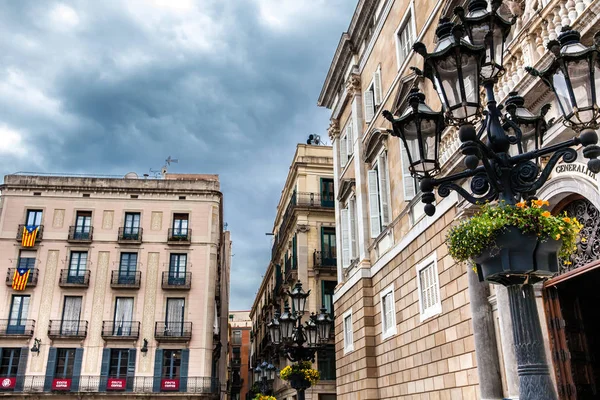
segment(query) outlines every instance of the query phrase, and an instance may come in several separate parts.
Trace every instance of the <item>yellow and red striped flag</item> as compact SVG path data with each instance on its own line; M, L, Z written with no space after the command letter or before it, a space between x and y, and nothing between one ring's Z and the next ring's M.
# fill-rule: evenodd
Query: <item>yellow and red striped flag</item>
M25 289L27 284L30 272L30 268L16 268L13 275L12 288L17 291L21 291Z
M33 225L23 226L22 242L22 246L25 247L33 247L35 244L36 239L39 228L39 226Z

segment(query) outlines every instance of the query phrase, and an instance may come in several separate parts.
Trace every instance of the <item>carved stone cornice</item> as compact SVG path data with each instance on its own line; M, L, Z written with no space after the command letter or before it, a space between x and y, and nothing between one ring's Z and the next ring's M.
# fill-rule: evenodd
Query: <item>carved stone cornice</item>
M329 126L328 131L329 137L332 142L336 139L339 138L340 133L339 120L335 119L332 119Z
M351 98L355 96L356 95L361 93L361 82L360 75L358 74L353 73L351 74L350 74L345 84L347 95Z
M296 232L300 233L304 233L309 232L311 226L303 224L298 224L296 230Z

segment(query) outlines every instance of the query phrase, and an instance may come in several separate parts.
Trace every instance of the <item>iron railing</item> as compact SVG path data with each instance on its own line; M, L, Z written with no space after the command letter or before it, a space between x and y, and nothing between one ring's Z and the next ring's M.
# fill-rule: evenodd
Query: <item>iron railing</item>
M315 250L313 254L313 264L315 268L335 269L337 265L337 260L336 256L330 255L321 251L317 251Z
M48 336L50 339L71 338L77 338L82 339L87 336L88 326L88 321L80 320L49 320Z
M139 338L140 325L140 321L103 321L102 326L101 336L105 339L135 339Z
M167 241L171 244L191 244L191 240L192 230L190 229L172 228L168 228L168 237Z
M218 394L220 387L218 378L205 377L189 377L185 378L180 378L179 393ZM99 376L85 376L73 377L70 392L115 392L112 390L107 390L108 381L109 377ZM151 376L130 376L122 378L126 380L125 390L129 392L138 393L152 393L161 392L160 388L161 378L155 378ZM40 393L44 392L45 382L46 380L44 375L28 375L21 378L17 377L17 388L12 392Z
M143 228L124 227L120 227L118 233L118 242L124 244L140 244L142 241Z
M180 289L189 290L191 287L191 280L192 272L176 272L164 271L162 274L162 289Z
M93 233L93 227L87 226L88 227L80 226L70 226L68 236L67 242L84 243L89 243L92 241Z
M85 288L89 287L90 274L90 270L78 270L80 271L65 269L60 270L59 285L61 287L76 287L80 288L85 287Z
M2 319L0 322L0 337L6 338L13 337L32 337L34 332L35 326L35 320L31 319Z
M111 287L117 289L121 288L128 289L139 289L141 280L141 271L136 271L128 272L117 270L112 270L111 273Z
M37 285L38 281L39 273L39 269L37 268L31 268L29 274L29 276L27 282L27 287L34 287ZM12 286L13 280L14 275L16 268L8 268L6 280L6 285L8 286Z
M186 341L191 339L192 333L192 322L155 322L155 338L160 341Z
M24 224L20 224L17 231L16 238L17 242L22 240L23 233L23 229L27 226ZM36 235L36 239L35 241L36 243L42 240L43 238L44 225L39 225L37 234Z

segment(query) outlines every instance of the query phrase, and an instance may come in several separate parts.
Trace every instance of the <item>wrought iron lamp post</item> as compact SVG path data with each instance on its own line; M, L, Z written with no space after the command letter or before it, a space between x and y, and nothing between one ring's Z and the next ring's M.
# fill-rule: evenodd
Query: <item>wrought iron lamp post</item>
M588 169L600 173L600 148L595 130L599 128L600 103L600 35L596 34L592 48L580 44L580 34L565 26L557 41L548 42L548 48L556 58L544 72L527 67L527 72L540 78L555 93L565 124L577 133L572 139L543 148L542 138L547 126L543 118L550 106L542 107L540 115L535 115L525 108L523 98L512 92L505 103L505 114L497 105L493 89L503 71L504 45L513 23L497 13L503 0L492 0L490 5L486 0L471 0L467 14L461 6L454 9L463 24L457 25L444 18L436 30L438 40L434 52L428 53L424 43L416 42L413 49L425 59L424 70L419 72L432 81L442 102L443 112L435 112L425 104L425 96L416 89L409 94L407 111L396 119L388 110L382 113L392 124L392 134L400 138L407 152L411 174L419 179L425 213L431 217L435 212L435 188L439 197L446 197L454 190L473 205L498 200L514 205L518 201L532 199L546 181L557 162L573 163L577 157L576 146L583 146L583 156L588 159ZM479 272L480 279L504 285L508 289L520 384L520 397L529 400L552 400L556 396L544 350L542 333L532 284L552 275L553 271L541 269L532 256L531 265L512 265L509 260L503 273L484 276ZM442 132L446 124L458 127L466 170L452 175L437 177L440 172L439 151ZM487 110L482 112L479 86L485 89ZM470 178L470 192L460 184ZM543 169L539 158L550 156ZM480 128L474 127L482 119Z
M286 301L283 314L276 313L271 322L267 325L272 344L277 347L286 358L292 362L309 361L315 362L315 353L323 347L329 339L333 323L325 307L322 307L318 315L312 313L303 326L302 319L305 312L306 301L310 293L303 290L301 282L297 281L292 291L288 293L292 300L293 312ZM291 386L298 391L298 400L305 400L306 382L299 382L291 381Z
M254 369L254 375L254 381L259 383L261 393L266 394L272 394L272 386L275 378L275 374L276 368L273 364L264 361Z

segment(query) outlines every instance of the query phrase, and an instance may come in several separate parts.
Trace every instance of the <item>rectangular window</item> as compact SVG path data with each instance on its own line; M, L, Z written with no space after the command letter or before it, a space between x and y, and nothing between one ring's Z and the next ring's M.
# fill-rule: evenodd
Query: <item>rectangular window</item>
M342 169L345 167L348 162L354 151L354 136L353 123L352 116L350 116L346 127L343 132L339 141L340 157L340 165Z
M25 333L26 323L30 301L30 295L13 295L9 314L9 318L7 330L7 333L14 334Z
M242 331L238 330L234 330L232 333L232 344L235 345L241 345L242 343Z
M1 352L0 365L0 377L16 377L17 373L21 350L20 348L2 348Z
M318 352L317 367L320 374L320 380L336 380L335 367L335 350L334 345L327 345L325 349Z
M375 165L368 173L369 206L370 208L370 229L372 238L377 238L379 235L391 221L391 211L389 205L389 197L387 157L387 152L382 152L377 158Z
M133 309L134 297L117 297L115 303L114 324L114 328L113 334L119 336L127 336L131 335L133 314Z
M403 185L404 197L404 201L409 201L413 199L416 195L418 186L416 178L412 177L409 167L410 167L410 160L404 145L402 141L400 141L401 162ZM407 143L411 150L411 154L417 154L417 145L416 141L408 141Z
M185 299L181 298L168 298L166 306L166 316L165 320L166 324L166 334L174 336L181 336L183 332L184 313L185 303Z
M162 378L167 379L177 379L180 377L181 361L181 350L163 350L163 359Z
M61 333L64 335L77 335L79 330L79 323L81 311L82 303L82 296L65 296L64 303L62 318L61 323Z
M422 321L442 312L439 284L438 280L437 261L435 253L416 266L421 320Z
M140 229L141 217L140 213L127 212L125 215L124 238L137 239Z
M19 268L27 268L31 269L35 267L36 257L37 253L35 251L27 250L21 250L19 254L18 267Z
M358 237L357 239L358 234L356 222L356 200L353 196L348 203L349 230L350 248L350 264L355 259L359 258L358 249Z
M381 74L381 70L379 66L374 75L371 83L367 89L364 94L365 122L369 123L374 119L375 114L382 102Z
M335 201L334 192L334 184L333 179L325 178L321 178L321 207L334 207L334 199Z
M188 214L183 214L174 214L173 225L173 236L178 237L176 236L183 237L187 237L188 234L189 216Z
M27 210L26 221L26 225L31 226L38 226L42 224L42 220L43 212L42 210Z
M396 32L396 39L397 57L398 69L400 69L409 55L412 50L412 47L415 41L415 35L413 29L412 14L410 9L409 9L400 26Z
M353 332L352 315L352 311L350 310L343 314L343 324L344 346L344 354L354 350L353 345Z
M71 251L71 257L69 265L67 280L68 283L78 283L83 284L85 279L85 275L87 270L87 262L88 252Z
M334 292L337 282L335 281L322 281L322 305L326 308L332 319L334 315L334 307L333 298Z
M168 281L169 285L185 285L186 278L186 274L187 254L170 254L169 272Z
M395 313L394 286L393 284L381 292L380 297L381 308L382 322L382 339L389 338L397 333Z
M129 349L111 349L110 357L109 374L108 376L111 378L127 378L127 370L129 355Z
M137 261L138 253L121 253L120 258L119 269L119 273L118 284L131 284L135 283L135 279L137 266Z
M76 217L76 222L74 235L74 239L79 240L84 240L89 238L91 227L92 213L89 211L78 211Z
M58 348L57 351L56 367L55 371L54 378L65 379L72 378L73 374L73 370L75 355L75 349L69 348Z
M336 233L335 228L323 227L321 229L321 236L322 266L336 266Z
M345 208L340 211L341 225L341 231L342 253L342 268L348 268L350 261L350 248L349 227L349 223L348 208Z

